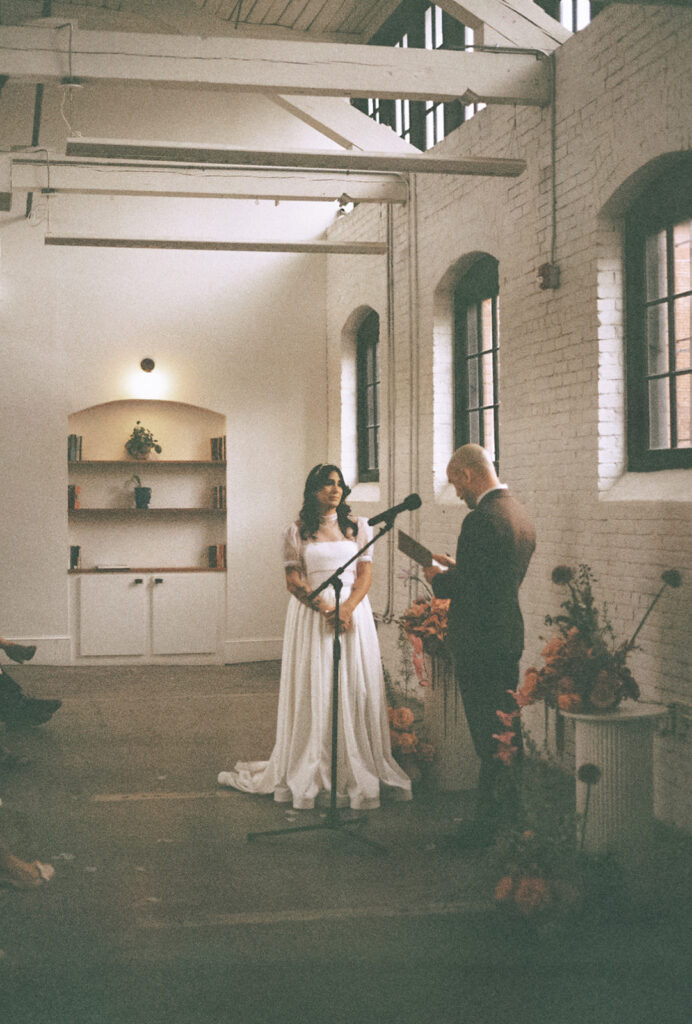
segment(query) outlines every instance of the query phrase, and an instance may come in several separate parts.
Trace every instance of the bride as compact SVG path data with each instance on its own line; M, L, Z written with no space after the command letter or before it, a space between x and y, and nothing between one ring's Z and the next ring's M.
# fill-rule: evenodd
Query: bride
M268 761L238 762L233 770L219 772L218 783L258 795L273 793L275 801L291 802L296 809L311 809L320 795L331 792L331 704L335 602L334 590L330 585L312 602L309 595L373 537L365 518L352 519L346 500L350 492L337 465L316 465L305 482L303 503L298 519L284 532L284 563L287 587L291 595L285 624L275 747ZM383 675L374 620L367 594L372 581L372 547L344 570L340 606L341 656L339 682L339 721L337 773L337 805L369 810L379 806L381 789L400 799L411 799L411 781L392 758Z

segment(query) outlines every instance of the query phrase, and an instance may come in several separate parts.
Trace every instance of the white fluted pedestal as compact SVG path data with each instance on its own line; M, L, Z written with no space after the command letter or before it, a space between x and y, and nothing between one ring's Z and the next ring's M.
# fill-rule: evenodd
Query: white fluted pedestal
M426 729L426 739L435 746L431 773L437 788L446 791L472 790L476 788L479 766L468 727L464 707L451 662L442 658L432 657L426 654L424 658L426 674L430 684L425 693L424 708L424 721Z
M579 816L578 839L581 844L584 813L587 809L583 847L587 852L595 854L613 853L624 862L635 864L646 859L653 835L653 733L656 719L665 714L665 709L658 706L634 703L609 712L591 714L561 712L564 718L575 721L575 755L577 774L583 765L594 765L601 771L600 780L590 787L576 778L576 808Z

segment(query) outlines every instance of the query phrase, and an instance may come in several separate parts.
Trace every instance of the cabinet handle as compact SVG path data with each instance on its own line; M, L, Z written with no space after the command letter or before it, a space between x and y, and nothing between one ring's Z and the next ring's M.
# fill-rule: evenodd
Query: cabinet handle
M134 584L143 584L143 582L144 582L142 578L137 578L133 580Z
M155 578L154 581L155 584L161 584L165 581L161 578Z

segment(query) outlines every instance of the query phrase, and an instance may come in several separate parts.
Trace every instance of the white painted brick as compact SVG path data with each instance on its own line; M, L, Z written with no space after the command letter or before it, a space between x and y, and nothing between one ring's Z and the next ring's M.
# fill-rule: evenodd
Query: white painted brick
M538 548L521 593L528 641L524 665L539 659L545 614L560 603L549 574L557 562L590 563L599 578L599 593L608 601L617 635L627 637L645 608L664 568L677 567L692 587L692 502L604 500L624 468L624 383L621 224L602 215L603 206L629 177L660 154L692 146L691 12L671 7L612 5L558 51L557 156L557 259L563 279L558 292L540 291L536 268L550 257L551 222L549 110L487 108L435 148L442 155L520 155L527 160L527 173L515 180L416 176L418 293L410 297L410 210L393 209L393 378L387 378L386 261L361 257L328 259L328 343L338 363L343 328L355 309L370 304L382 317L384 410L394 401L395 437L387 438L388 420L383 414L385 441L392 444L393 480L382 467L379 508L415 489L424 504L411 520L415 534L434 548L453 551L464 508L459 504L442 505L436 497L451 448L452 410L449 392L451 333L439 287L457 260L472 252L491 252L500 262L501 374L501 473L537 521ZM668 592L645 625L632 667L648 699L692 704L688 592ZM689 742L670 738L656 743L656 805L658 816L692 831L692 778ZM386 238L386 214L362 205L329 232L339 238ZM378 554L372 598L377 611L400 613L410 596L396 579L387 586L385 550ZM380 627L384 659L391 672L399 671L394 625ZM341 459L342 441L339 417L330 417L329 457ZM417 373L412 375L411 346L418 344ZM329 382L336 401L341 382ZM417 451L410 453L410 438L417 438ZM410 301L417 319L410 323ZM395 552L396 570L404 562Z

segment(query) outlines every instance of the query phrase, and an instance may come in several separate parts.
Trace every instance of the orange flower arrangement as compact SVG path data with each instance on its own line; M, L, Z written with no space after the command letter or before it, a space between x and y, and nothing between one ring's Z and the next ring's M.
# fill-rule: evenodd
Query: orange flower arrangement
M605 606L602 612L596 606L592 591L593 577L589 566L581 565L575 574L568 566L557 566L552 573L553 582L568 588L568 598L560 605L565 612L554 617L546 616L546 624L556 626L559 633L549 639L542 651L544 667L527 669L522 684L514 694L519 708L541 701L566 712L603 712L615 709L623 699L639 699L639 688L626 664L628 654L635 646L635 639L649 614L666 587L677 588L682 584L680 574L675 570L667 570L662 575L663 585L653 599L630 640L616 644Z
M498 851L503 861L504 873L495 885L494 894L495 901L503 910L512 912L540 924L553 923L578 909L583 897L576 879L582 880L576 864L564 862L554 838L549 842L543 839L533 830L527 830L518 835L511 835L505 838ZM574 880L559 877L561 870L574 875Z
M404 705L396 707L388 706L388 716L391 746L394 755L411 776L414 768L414 778L418 770L418 766L431 763L434 756L434 748L432 744L422 741L415 730L416 722L416 716L411 707Z
M428 596L415 600L411 607L404 612L398 620L400 628L413 647L412 660L420 685L427 686L430 682L426 676L423 654L427 654L433 657L448 657L446 643L450 600L435 598L424 583ZM405 571L400 577L408 581L419 578Z

